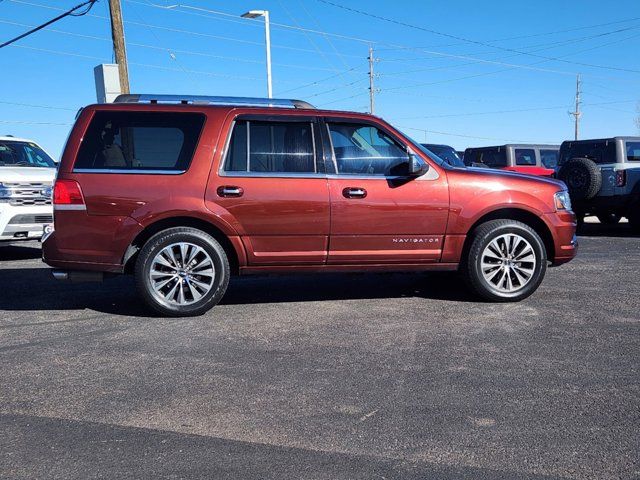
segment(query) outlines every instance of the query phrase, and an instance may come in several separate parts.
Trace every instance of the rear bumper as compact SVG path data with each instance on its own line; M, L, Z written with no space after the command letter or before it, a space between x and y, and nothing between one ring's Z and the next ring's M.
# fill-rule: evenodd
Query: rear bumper
M42 244L42 259L47 265L63 271L89 271L119 273L123 273L123 265L120 263L109 263L97 261L91 261L81 253L70 251L61 246L59 238L54 230L44 238Z
M554 246L554 258L551 260L553 265L560 265L571 260L576 256L578 248L578 242L576 234L577 220L576 216L572 211L567 211L544 214L543 219L550 228L552 235Z

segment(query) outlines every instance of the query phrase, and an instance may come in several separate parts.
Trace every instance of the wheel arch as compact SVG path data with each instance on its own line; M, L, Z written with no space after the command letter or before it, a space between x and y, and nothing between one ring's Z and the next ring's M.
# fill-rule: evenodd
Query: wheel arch
M240 265L246 263L244 260L246 255L240 242L232 242L228 235L224 233L222 229L210 222L195 217L183 216L177 216L160 219L148 225L136 236L127 249L123 258L123 267L125 273L132 273L134 268L135 262L139 252L143 245L154 235L164 230L175 227L190 227L201 230L215 238L223 248L228 258L232 274L238 274Z
M525 209L509 207L497 209L486 213L479 217L472 225L469 230L469 234L466 236L462 252L461 260L466 258L473 239L473 234L478 227L488 221L502 219L519 221L531 227L541 238L545 247L548 259L552 261L555 257L555 248L553 236L550 229L544 221L537 215Z

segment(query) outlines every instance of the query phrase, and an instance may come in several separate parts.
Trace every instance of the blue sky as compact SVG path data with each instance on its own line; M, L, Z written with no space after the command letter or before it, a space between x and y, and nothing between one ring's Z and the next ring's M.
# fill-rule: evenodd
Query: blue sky
M573 136L573 121L567 112L573 108L577 72L583 75L581 138L639 134L635 121L640 95L640 1L621 0L612 5L594 0L515 2L433 1L247 0L234 1L176 0L122 0L132 92L257 96L266 96L263 22L238 18L247 9L268 9L271 13L274 96L302 98L320 107L364 111L368 109L367 54L371 43L376 59L376 113L422 141L450 144L457 148L515 142L558 143ZM0 132L33 138L58 157L78 107L95 102L93 66L112 61L107 0L100 0L87 17L69 17L0 51ZM77 4L81 0L0 0L0 40L7 40Z

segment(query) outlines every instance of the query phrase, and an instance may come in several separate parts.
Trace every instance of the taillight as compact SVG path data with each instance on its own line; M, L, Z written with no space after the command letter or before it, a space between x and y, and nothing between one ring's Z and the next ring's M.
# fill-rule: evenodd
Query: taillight
M54 184L53 203L55 207L63 209L67 208L68 209L79 209L85 206L84 200L80 186L76 181L72 180L57 179Z
M616 173L616 186L621 187L625 186L626 182L626 170L617 170Z

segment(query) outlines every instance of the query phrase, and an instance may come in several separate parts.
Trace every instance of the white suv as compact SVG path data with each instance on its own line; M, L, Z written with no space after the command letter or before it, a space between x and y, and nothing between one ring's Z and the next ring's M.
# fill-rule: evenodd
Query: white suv
M51 201L52 185L56 172L56 165L53 159L40 147L31 140L17 138L10 136L0 136L0 243L38 239L42 237L44 226L53 223Z

